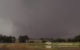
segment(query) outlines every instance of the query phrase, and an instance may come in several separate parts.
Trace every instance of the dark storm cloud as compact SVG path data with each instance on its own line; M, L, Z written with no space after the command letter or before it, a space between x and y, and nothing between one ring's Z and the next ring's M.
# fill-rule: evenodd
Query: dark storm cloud
M79 15L80 11L80 5L79 7L80 3L79 3L80 1L78 0L16 0L18 1L14 0L0 0L4 3L0 3L4 5L0 5L1 6L4 8L0 9L2 12L0 12L0 13L4 14L1 16L8 16L8 17L12 23L13 25L13 29L12 27L13 31L12 30L13 34L14 35L26 34L29 35L31 37L72 37L80 33L80 21L79 23L80 19L80 13ZM3 17L4 19L6 18L4 17Z

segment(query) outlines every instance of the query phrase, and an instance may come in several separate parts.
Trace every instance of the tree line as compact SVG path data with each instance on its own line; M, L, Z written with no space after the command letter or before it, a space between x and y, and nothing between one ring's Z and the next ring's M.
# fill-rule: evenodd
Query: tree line
M17 40L19 43L26 43L27 41L33 43L35 41L28 41L31 39L26 35L22 35L18 37L18 39L15 38L17 37L12 36L0 35L0 43L16 43ZM40 38L39 41L40 39L42 43L47 42L45 41L58 42L80 42L80 35L77 36L73 37L75 38L64 39L60 38L55 39L51 38L52 39L44 38Z
M16 37L12 36L0 35L0 43L16 43L17 40L19 41L17 42L24 43L29 40L29 37L27 35L19 36L18 40L17 38L16 40Z
M77 36L73 37L75 38L70 38L64 39L65 38L60 38L54 39L56 38L52 39L54 38L49 39L47 38L46 37L47 41L56 42L80 42L80 35ZM41 38L42 42L46 42L45 38Z

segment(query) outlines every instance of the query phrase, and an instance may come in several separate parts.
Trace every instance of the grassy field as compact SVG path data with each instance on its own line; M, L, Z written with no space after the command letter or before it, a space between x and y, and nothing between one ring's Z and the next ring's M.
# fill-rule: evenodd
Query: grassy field
M80 45L79 47L80 43L53 43L51 44L52 48L48 48L44 47L47 45L44 43L0 43L0 50L80 50Z

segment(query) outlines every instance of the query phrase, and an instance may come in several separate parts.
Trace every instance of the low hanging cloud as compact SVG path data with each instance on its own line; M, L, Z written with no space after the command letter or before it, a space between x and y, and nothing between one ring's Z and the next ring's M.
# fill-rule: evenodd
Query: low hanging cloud
M30 36L31 37L35 37L33 38L38 37L38 38L41 37L49 37L47 38L56 37L72 37L76 35L80 34L80 16L79 18L80 14L79 15L80 11L80 5L79 7L80 3L79 3L80 1L78 0L0 0L0 21L3 21L1 22L0 23L0 30L1 34L3 32L9 32L4 34L11 35L23 35L25 34ZM1 24L2 23L4 24ZM1 26L2 25L4 26Z

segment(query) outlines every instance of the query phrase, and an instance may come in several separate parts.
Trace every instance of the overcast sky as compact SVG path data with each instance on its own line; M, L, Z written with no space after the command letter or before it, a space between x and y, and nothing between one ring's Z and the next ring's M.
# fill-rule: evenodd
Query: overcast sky
M57 38L62 37L66 37L64 38L69 37L67 38L72 37L73 37L79 34L80 34L80 0L0 0L0 34L11 35L23 35L25 34L29 36L30 37L38 37L36 38L43 37L59 37Z

